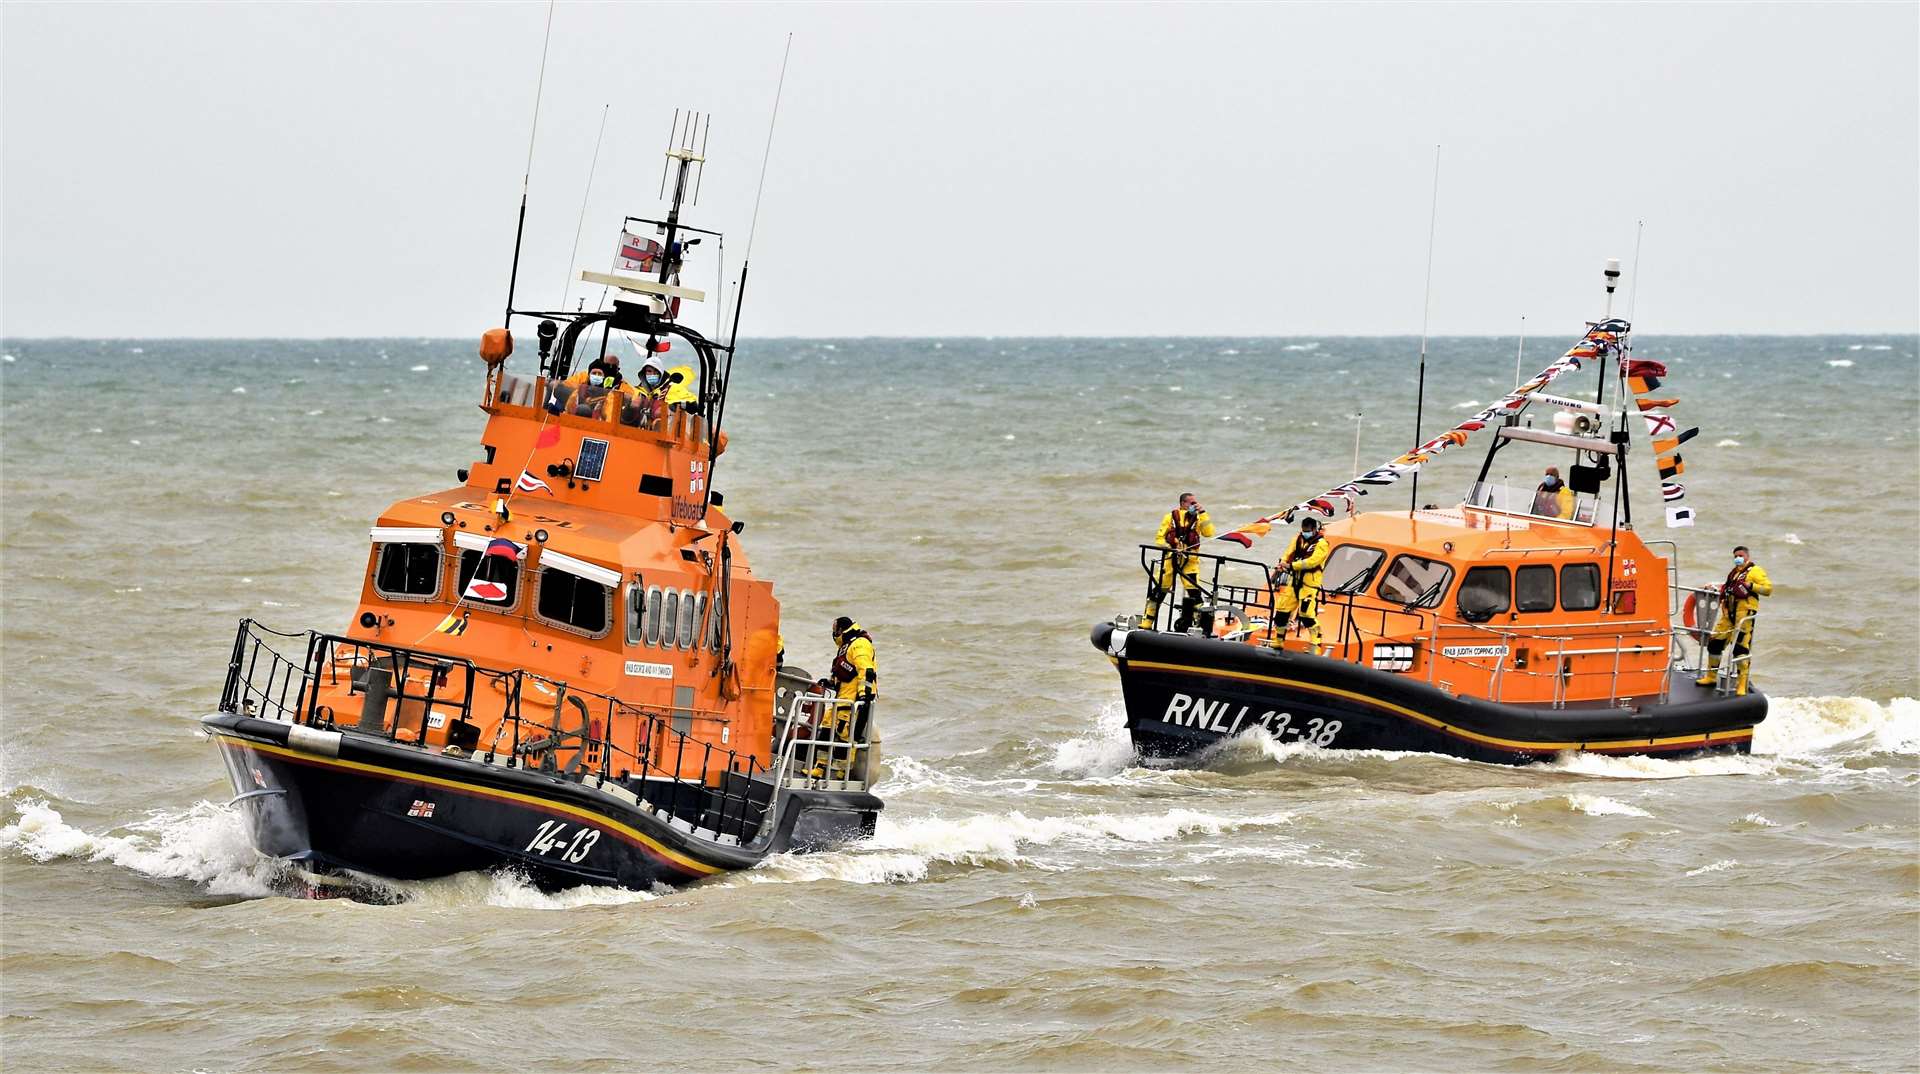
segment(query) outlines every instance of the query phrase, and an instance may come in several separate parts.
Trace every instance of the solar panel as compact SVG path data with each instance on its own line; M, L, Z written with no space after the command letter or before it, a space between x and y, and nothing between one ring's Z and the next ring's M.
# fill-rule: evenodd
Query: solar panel
M573 476L580 481L597 481L602 479L609 443L605 440L589 438L583 438L574 470Z

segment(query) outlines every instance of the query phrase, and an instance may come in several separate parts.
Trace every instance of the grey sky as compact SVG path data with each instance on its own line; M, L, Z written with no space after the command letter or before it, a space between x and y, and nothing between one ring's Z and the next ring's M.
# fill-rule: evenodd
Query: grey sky
M715 113L710 167L695 221L724 229L740 257L784 33L796 36L762 216L744 330L758 334L1407 334L1419 332L1433 144L1444 145L1432 318L1435 333L1511 333L1524 313L1531 334L1564 335L1596 310L1600 260L1632 257L1636 217L1647 221L1638 321L1656 332L1913 332L1920 319L1920 5L1882 5L670 6L560 4L555 16L522 272L522 305L554 303L572 270L606 269L620 214L652 212L666 126L675 106ZM199 336L475 335L500 319L546 5L6 5L0 9L0 330L10 335ZM602 103L614 105L577 263L568 256Z

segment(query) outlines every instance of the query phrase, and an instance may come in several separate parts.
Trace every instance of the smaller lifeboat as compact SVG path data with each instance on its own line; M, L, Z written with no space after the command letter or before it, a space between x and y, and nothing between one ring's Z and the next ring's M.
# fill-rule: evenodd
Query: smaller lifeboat
M1225 537L1248 546L1276 526L1314 516L1331 546L1319 584L1304 591L1278 566L1252 558L1142 545L1140 559L1150 581L1190 572L1198 579L1182 601L1162 600L1153 621L1127 615L1094 626L1091 641L1120 675L1128 729L1139 754L1150 760L1185 762L1223 739L1257 729L1280 741L1324 748L1434 752L1484 762L1521 764L1568 752L1663 755L1748 751L1767 699L1746 686L1742 653L1707 673L1704 651L1720 613L1718 586L1681 586L1677 544L1643 538L1634 528L1628 473L1632 426L1643 422L1652 437L1670 526L1692 523L1676 476L1682 466L1665 409L1674 402L1649 395L1665 369L1632 359L1626 321L1599 321L1559 362L1474 418L1352 482ZM1417 470L1472 435L1492 437L1477 478L1454 507L1356 512L1357 500ZM1572 373L1598 367L1600 386L1592 403L1547 391L1571 392ZM1319 646L1301 633L1295 613L1302 598L1318 601ZM1503 474L1541 475L1549 465L1570 475L1562 487L1509 484ZM1609 383L1619 385L1616 405L1604 404Z
M689 133L667 154L676 179L665 219L626 218L613 272L581 272L613 297L594 311L507 311L537 322L538 372L507 373L513 338L505 328L485 333L482 454L457 474L460 486L396 501L373 523L358 609L347 631L282 633L241 621L218 710L200 721L217 744L255 847L322 877L354 873L411 881L476 870L517 870L544 887L674 885L871 834L883 803L869 791L879 764L872 690L842 697L815 690L813 675L781 663L780 608L770 580L754 574L740 532L710 483L728 440L721 428L735 351L677 318L682 303L706 297L680 280L688 249L711 233L683 225L679 212L700 158ZM659 371L636 390L606 375L608 356L630 346L628 368Z

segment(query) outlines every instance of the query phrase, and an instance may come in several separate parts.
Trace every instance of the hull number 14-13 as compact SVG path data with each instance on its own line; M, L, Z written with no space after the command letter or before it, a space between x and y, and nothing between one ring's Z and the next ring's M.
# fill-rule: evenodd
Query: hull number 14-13
M569 863L577 863L583 860L598 840L600 834L598 830L582 826L576 829L569 840L565 836L568 825L563 821L546 821L541 824L526 848L526 852L547 855L558 853L562 860Z

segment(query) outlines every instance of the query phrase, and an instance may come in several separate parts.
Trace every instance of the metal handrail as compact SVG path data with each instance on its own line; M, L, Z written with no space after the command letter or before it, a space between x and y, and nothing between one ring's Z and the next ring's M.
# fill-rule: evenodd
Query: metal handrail
M795 694L776 722L775 742L780 744L780 755L773 769L773 783L779 787L827 788L861 790L869 787L871 774L865 771L864 763L871 748L869 732L872 698L850 699L815 693ZM818 728L838 726L832 716L845 712L849 733L844 739L831 732L820 738ZM793 736L792 730L802 726L815 729L810 737ZM804 775L794 776L795 767L803 765ZM840 778L833 777L836 768L845 774ZM811 773L823 770L825 776L815 776ZM804 715L802 709L813 710Z
M527 769L577 781L624 785L642 806L696 830L744 843L762 828L769 806L750 793L757 780L764 784L768 766L754 756L699 740L673 725L689 713L652 711L594 691L580 690L522 669L489 669L461 657L309 631L301 635L276 632L243 618L237 631L220 711L371 735L424 748L436 712L448 723L470 721L478 685L484 681L501 693L499 720L490 743L466 753L450 745L442 753L477 763ZM342 667L348 670L348 693L371 691L374 670L390 673L394 692L368 705L359 722L341 722L329 706L319 703L323 686L339 686ZM553 698L550 715L542 718L524 712L529 681ZM271 645L270 639L305 640L305 657L297 662ZM613 740L617 716L632 730L632 750ZM419 705L418 724L402 720L408 704ZM653 798L654 788L670 788L663 801ZM558 758L568 751L574 756L563 769ZM572 727L561 722L570 713L579 717ZM461 689L446 692L458 675Z

